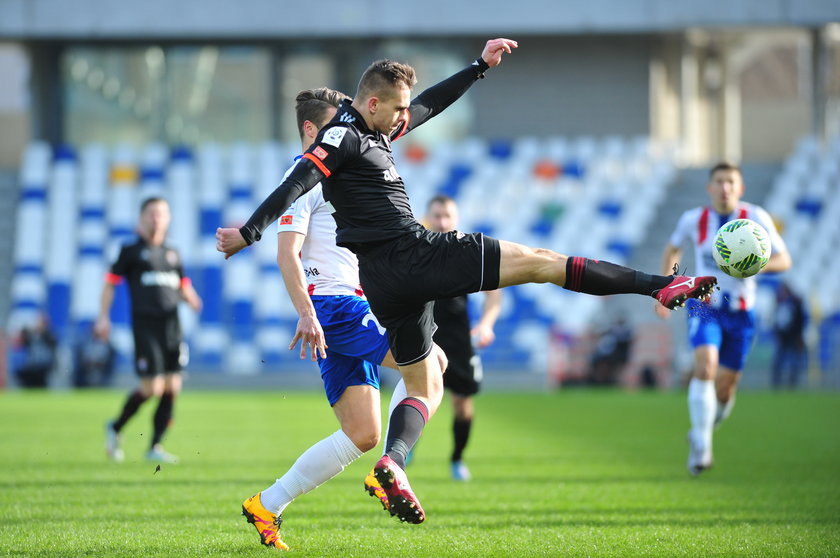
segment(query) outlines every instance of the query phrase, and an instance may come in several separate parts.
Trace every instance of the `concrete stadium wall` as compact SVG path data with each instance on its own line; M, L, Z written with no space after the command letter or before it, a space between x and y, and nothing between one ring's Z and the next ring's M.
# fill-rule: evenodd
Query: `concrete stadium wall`
M473 133L485 137L513 137L525 135L547 136L552 135L636 135L650 133L649 82L649 63L655 39L647 37L613 36L608 38L590 37L574 37L531 38L522 41L520 48L499 70L486 78L492 83L480 84L471 90L478 111ZM538 87L528 85L538 83Z

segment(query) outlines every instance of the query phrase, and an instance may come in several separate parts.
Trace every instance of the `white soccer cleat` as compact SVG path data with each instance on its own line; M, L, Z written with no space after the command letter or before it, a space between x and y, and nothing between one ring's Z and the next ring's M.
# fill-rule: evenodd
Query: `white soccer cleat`
M146 459L153 462L173 464L178 463L178 457L165 451L160 444L155 444L146 454Z
M124 461L124 452L121 446L121 435L114 429L112 421L108 421L105 426L105 435L106 433L105 447L106 453L112 461L120 463Z
M692 476L697 476L705 470L710 469L713 463L711 448L704 447L704 445L695 441L691 431L689 431L687 438L689 445L689 452L687 464L687 469Z

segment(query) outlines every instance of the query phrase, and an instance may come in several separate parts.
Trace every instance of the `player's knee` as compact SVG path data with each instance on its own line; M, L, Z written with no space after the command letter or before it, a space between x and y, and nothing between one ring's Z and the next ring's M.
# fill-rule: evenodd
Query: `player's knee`
M437 355L438 363L440 367L441 373L445 373L445 372L448 367L448 359L445 353L442 349L438 348Z
M542 248L532 248L534 264L534 271L533 282L542 283L555 282L560 271L565 272L565 266L566 256L550 250Z
M717 358L714 358L710 355L706 355L702 353L698 353L698 356L695 362L694 375L697 378L701 380L714 380L717 374L718 364Z
M454 410L454 416L456 420L463 421L470 420L473 418L471 413L466 409L462 407L456 407Z
M700 380L706 381L715 379L715 369L713 366L701 364L695 366L694 377Z
M734 395L735 389L735 385L731 383L725 383L717 385L717 400L724 404L728 402Z
M158 382L151 382L149 383L145 383L140 387L140 391L142 395L146 398L159 397L163 394L164 390L163 384Z
M347 434L348 436L356 447L363 452L369 451L375 448L380 442L380 434L379 430L371 427L372 428L361 428Z

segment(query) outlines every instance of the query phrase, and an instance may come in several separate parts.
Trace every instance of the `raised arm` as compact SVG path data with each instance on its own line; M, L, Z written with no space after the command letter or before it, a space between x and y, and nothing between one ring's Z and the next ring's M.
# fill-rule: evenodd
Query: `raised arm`
M486 70L500 64L503 53L510 53L512 49L518 47L518 42L509 39L500 38L487 41L481 56L467 67L446 79L420 93L411 103L409 110L409 117L404 125L391 135L395 139L410 131L441 112L464 94L478 79L483 78Z

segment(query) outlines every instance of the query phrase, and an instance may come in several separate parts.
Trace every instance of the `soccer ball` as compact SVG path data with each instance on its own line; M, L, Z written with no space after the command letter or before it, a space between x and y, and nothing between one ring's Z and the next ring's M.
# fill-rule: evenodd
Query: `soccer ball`
M771 246L768 233L760 224L748 219L737 219L726 223L717 231L714 239L713 256L716 263L723 272L733 277L740 279L753 276L766 266L771 254Z

